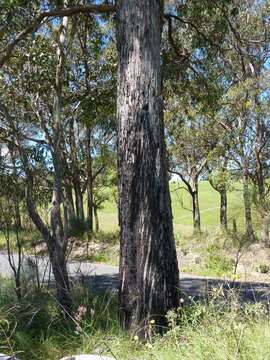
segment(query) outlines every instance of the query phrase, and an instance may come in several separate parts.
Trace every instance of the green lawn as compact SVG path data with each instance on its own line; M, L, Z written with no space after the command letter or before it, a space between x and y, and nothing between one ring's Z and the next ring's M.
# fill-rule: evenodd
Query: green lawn
M188 232L192 231L192 206L191 197L187 191L183 189L183 183L170 183L171 196L172 200L173 220L175 227L175 231L180 231ZM220 204L219 195L211 186L208 181L201 181L199 185L199 195L202 229L211 231L219 227L219 208ZM232 227L233 218L235 220L239 229L244 229L244 219L243 198L240 184L236 184L234 190L228 193L228 217L229 227ZM117 216L117 204L113 201L107 201L104 205L103 209L100 213L100 219L101 227L104 231L116 229L118 221ZM254 214L254 222L256 222L255 213Z
M187 191L183 189L183 183L170 183L172 203L174 228L176 237L192 234L193 229L192 222L192 208L191 197ZM204 231L212 232L219 229L219 195L210 185L207 181L201 181L199 185L199 196L201 215L201 224ZM241 188L241 184L236 183L234 187L235 189L228 193L228 216L229 228L232 228L233 219L236 220L238 230L244 230L244 219L243 198ZM100 210L99 215L100 229L105 232L110 232L118 229L118 218L117 205L112 196L110 201L105 202L102 210ZM4 238L2 233L0 231L0 250L6 247ZM255 211L253 211L253 215L254 227L256 228L259 222ZM36 233L33 236L28 233L23 233L22 236L29 239L34 236L39 238L41 236Z

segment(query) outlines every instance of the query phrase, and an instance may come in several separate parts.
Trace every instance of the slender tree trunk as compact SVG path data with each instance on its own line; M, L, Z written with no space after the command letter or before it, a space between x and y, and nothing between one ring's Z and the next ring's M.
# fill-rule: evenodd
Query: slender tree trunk
M222 229L227 230L227 191L225 190L221 190L219 191L220 197L220 224Z
M269 214L265 214L261 219L261 236L264 243L266 247L270 248L269 228L270 220L270 216Z
M16 231L18 231L22 230L22 224L20 212L20 201L18 193L19 189L16 187L19 185L17 180L18 178L18 176L16 168L16 160L14 152L13 146L10 145L9 147L9 151L10 153L13 166L12 173L13 171L14 181L14 189L13 196L15 216L15 225Z
M93 207L95 219L95 229L97 233L99 230L99 220L98 215L97 206L94 205Z
M118 39L119 61L118 92L118 157L119 179L120 242L120 315L122 324L125 329L136 329L141 337L147 337L149 326L149 319L154 318L157 325L164 325L167 311L178 306L179 300L179 275L173 231L170 197L165 160L165 150L162 106L160 97L161 93L160 48L162 1L156 0L118 0Z
M60 307L66 311L69 311L71 304L71 299L69 293L69 282L66 264L65 256L66 252L67 242L63 240L63 232L61 224L52 223L52 235L50 232L46 225L45 225L34 207L34 203L32 197L32 177L30 173L28 168L26 167L27 178L26 195L26 202L29 214L30 217L35 225L42 235L46 243L48 251L49 258L51 263L56 284L57 294L57 299ZM53 217L54 221L59 217ZM52 209L55 210L55 204Z
M68 18L63 16L58 32L58 43L56 57L56 66L55 87L53 117L53 143L51 151L54 169L54 186L51 211L50 212L51 235L50 233L46 241L48 248L49 255L57 287L57 295L60 306L67 312L70 310L71 300L69 293L69 282L66 264L66 252L68 240L67 227L67 212L66 205L63 201L62 181L63 171L61 153L62 133L63 129L62 118L62 92L64 71L65 53L65 46L67 35ZM64 220L63 222L61 211L61 204L64 203ZM67 7L67 1L63 0L63 6Z
M66 263L66 259L65 255L67 251L63 249L57 238L51 237L49 243L49 256L55 280L57 291L57 299L62 309L63 310L69 312L72 303L69 292L70 288L69 285L69 281Z
M15 213L15 221L16 225L15 223L16 228L19 228L17 229L22 230L22 224L20 212L20 206L18 196L16 193L14 201Z
M270 247L269 228L270 219L270 215L268 214L269 210L267 202L266 188L265 180L267 171L265 171L267 166L266 163L266 159L264 159L265 153L266 152L262 150L267 146L267 142L263 139L267 136L266 132L266 128L262 125L261 120L259 115L256 120L256 143L257 145L255 150L256 158L256 184L258 188L259 196L259 210L261 214L261 234L262 240L266 247ZM259 105L259 100L256 95L255 100L256 104Z
M22 297L21 286L21 277L22 257L22 244L21 240L19 236L18 228L15 227L16 239L16 248L18 259L16 263L14 260L14 255L11 248L10 236L9 219L6 219L6 221L4 221L3 227L3 231L6 242L7 248L8 258L9 264L13 272L15 283L15 291L18 301L21 301ZM5 215L2 208L1 207L1 214L5 220L5 216Z
M192 182L192 195L191 193L192 199L192 204L193 218L193 222L194 232L200 232L201 230L200 210L199 204L198 189L198 180L196 179L195 178Z
M72 186L67 178L65 186L65 192L66 200L68 204L68 209L69 217L70 219L70 216L75 214L75 210L73 198Z
M87 163L87 208L88 214L87 212L89 224L89 231L92 232L93 230L93 180L92 167L91 146L91 142L92 130L93 129L89 128L86 131L87 135L86 136L86 143Z
M200 212L199 205L198 192L194 192L192 199L193 203L193 224L195 232L200 232L201 230Z
M248 175L244 173L243 178L243 191L244 207L245 213L246 229L246 233L248 237L252 240L255 238L254 233L252 222L251 204L250 197L249 187L248 180Z
M83 199L83 194L81 189L81 185L78 179L74 179L73 186L75 195L76 213L77 217L81 219L83 219L85 218L84 214Z
M71 174L73 188L75 197L75 201L76 215L79 218L84 219L83 195L83 193L81 184L80 169L79 162L77 154L77 146L75 136L74 119L69 120L69 143L70 147L71 165L70 167L72 175Z

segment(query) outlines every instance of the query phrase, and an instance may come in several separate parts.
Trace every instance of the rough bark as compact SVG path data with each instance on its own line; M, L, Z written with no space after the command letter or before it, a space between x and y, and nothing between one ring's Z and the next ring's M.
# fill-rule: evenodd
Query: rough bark
M149 318L155 318L157 324L163 325L165 321L164 315L170 309L178 306L179 274L173 233L170 197L165 160L165 149L162 106L160 97L161 91L160 52L161 18L162 2L157 0L119 0L118 5L118 39L119 61L118 92L118 158L119 180L120 242L121 247L120 256L120 315L122 324L125 329L137 329L140 336L146 337Z

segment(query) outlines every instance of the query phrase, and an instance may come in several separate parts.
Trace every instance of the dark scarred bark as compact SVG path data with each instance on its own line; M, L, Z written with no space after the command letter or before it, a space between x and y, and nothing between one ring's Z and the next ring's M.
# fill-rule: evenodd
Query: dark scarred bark
M150 318L154 318L157 324L163 325L165 321L164 316L168 310L178 306L179 274L173 233L170 197L166 168L162 104L160 99L161 89L160 54L161 21L162 1L154 0L119 0L118 5L118 41L119 59L118 94L118 156L119 178L120 243L121 247L120 256L120 315L123 327L127 329L136 329L141 337L147 337L147 331L145 327Z

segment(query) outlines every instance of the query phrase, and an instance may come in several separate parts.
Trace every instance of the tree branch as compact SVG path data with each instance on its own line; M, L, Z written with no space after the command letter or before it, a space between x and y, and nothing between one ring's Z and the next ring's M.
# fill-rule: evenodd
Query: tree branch
M0 69L4 65L11 56L13 50L16 45L22 40L26 38L29 34L34 32L41 26L44 19L55 17L59 17L70 16L78 14L92 14L90 13L99 14L104 14L113 12L117 9L115 6L95 5L90 5L86 6L82 6L71 8L60 9L56 9L44 11L39 13L35 20L34 20L23 30L13 39L9 42L3 51L4 55L0 57Z
M181 22L190 26L195 29L198 34L206 41L212 43L212 41L208 38L206 37L204 33L202 33L194 23L186 19L184 19L176 15L166 13L164 16L167 20L171 20L171 18L173 18Z
M180 172L173 170L168 169L168 172L174 174L178 175L187 187L188 188L188 192L192 195L194 194L194 190L193 192L191 185L189 183Z

